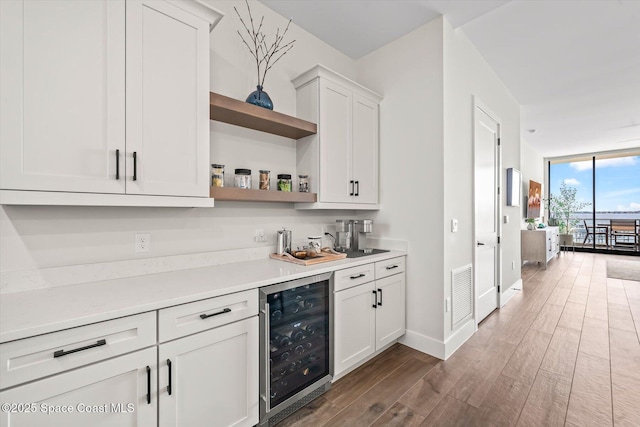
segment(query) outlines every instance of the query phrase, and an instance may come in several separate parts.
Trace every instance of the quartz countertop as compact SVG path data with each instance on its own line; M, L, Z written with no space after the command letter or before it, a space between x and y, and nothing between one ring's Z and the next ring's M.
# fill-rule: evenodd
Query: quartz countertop
M334 271L406 255L405 251L391 251L385 253L306 266L270 259L243 262L200 268L96 282L5 294L0 295L0 343L140 313L274 284L322 273Z

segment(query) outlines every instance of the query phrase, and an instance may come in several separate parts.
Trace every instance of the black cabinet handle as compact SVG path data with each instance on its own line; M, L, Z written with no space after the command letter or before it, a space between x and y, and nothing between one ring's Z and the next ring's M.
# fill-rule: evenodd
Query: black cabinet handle
M372 292L374 296L374 302L372 306L373 308L377 308L377 293L374 289Z
M172 368L172 364L170 359L167 359L168 375L168 382L167 391L168 395L171 395L172 393L172 371L171 373Z
M210 314L201 314L199 318L204 319L215 316L231 312L231 310L230 308L226 308L221 311L216 313Z
M119 149L116 149L116 174L115 179L118 180L119 180L120 177L119 172L119 157L120 159L119 153Z
M477 242L477 246L483 246L486 244L479 242Z
M392 266L388 266L387 265L386 270L391 270L399 267L398 265L394 265Z
M377 305L380 306L382 306L382 289L380 288L378 288L379 298Z
M133 154L133 181L136 181L137 179L137 152L134 151Z
M102 340L99 340L94 344L79 348L67 351L64 351L63 349L55 351L53 357L55 358L78 352L97 347L101 346L106 345L106 340L104 339L100 339Z
M351 189L350 192L350 196L353 196L354 194L354 182L352 179L350 182Z
M151 404L151 371L149 366L146 366L147 378L147 393L146 397L147 401L147 404Z
M356 188L355 192L355 196L359 196L359 181L355 181Z
M360 277L365 277L365 274L363 273L361 273L355 276L350 276L350 279L354 280L355 279L362 278Z

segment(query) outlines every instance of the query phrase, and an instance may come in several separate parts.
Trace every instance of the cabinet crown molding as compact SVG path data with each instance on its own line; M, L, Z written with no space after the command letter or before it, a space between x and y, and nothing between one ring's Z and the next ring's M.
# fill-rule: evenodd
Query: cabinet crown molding
M182 9L194 15L205 19L209 24L209 31L210 33L224 16L224 13L201 0L169 0L169 2Z
M377 103L381 103L383 96L342 75L322 65L318 64L313 67L292 80L293 86L297 89L317 78L323 78L345 86L362 96L368 98Z

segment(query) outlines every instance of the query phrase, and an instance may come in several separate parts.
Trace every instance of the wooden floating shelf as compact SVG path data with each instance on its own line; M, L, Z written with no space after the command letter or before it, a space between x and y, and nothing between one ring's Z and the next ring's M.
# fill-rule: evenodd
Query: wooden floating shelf
M287 192L268 190L264 190L244 189L228 187L211 187L210 192L210 196L217 201L245 201L268 202L291 202L314 203L317 201L317 193Z
M210 119L239 126L269 133L293 139L299 139L317 133L317 125L307 121L260 107L215 93L210 92Z

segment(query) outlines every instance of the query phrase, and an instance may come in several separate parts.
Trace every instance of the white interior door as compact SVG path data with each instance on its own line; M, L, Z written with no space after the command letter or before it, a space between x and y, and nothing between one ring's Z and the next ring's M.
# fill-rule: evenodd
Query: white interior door
M499 123L476 105L474 113L474 145L475 191L474 195L475 203L475 236L476 240L475 257L476 322L479 322L498 307L499 279L499 268L500 250L498 242L499 230L499 198L498 194L499 176Z

